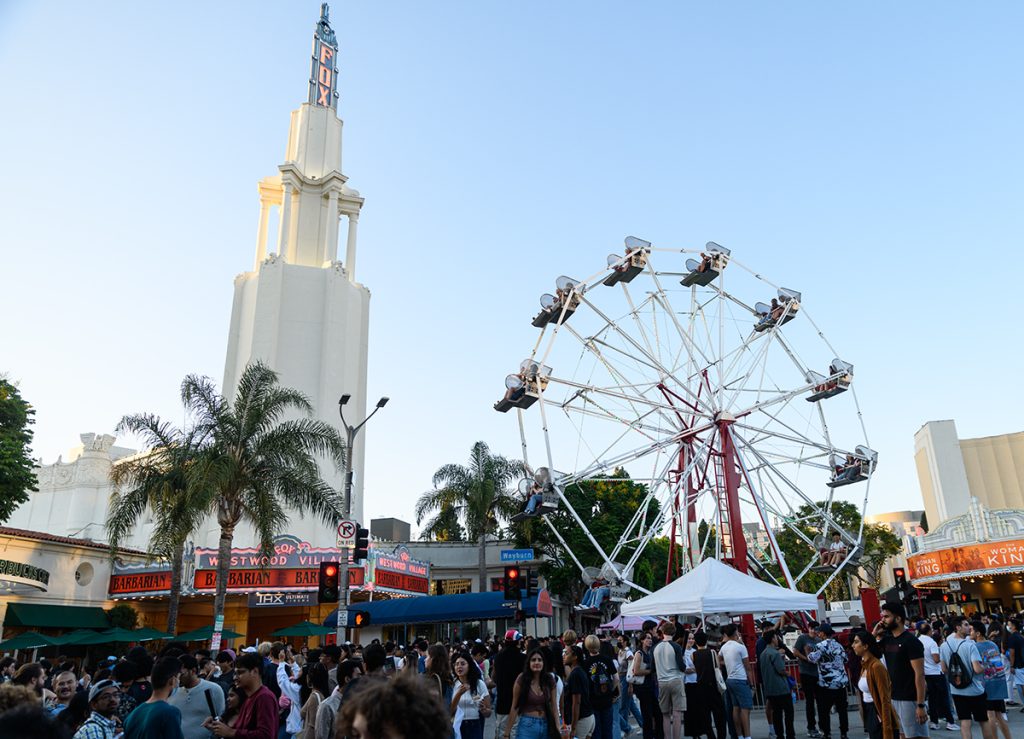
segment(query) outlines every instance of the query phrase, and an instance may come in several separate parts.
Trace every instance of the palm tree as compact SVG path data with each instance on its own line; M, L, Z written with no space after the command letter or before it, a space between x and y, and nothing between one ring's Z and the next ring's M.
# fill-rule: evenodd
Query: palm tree
M171 578L167 630L175 634L182 583L184 549L187 539L203 520L209 507L209 489L199 489L189 482L188 470L200 443L193 433L183 431L151 414L124 415L115 430L119 433L130 433L140 437L148 448L146 452L119 462L112 467L110 477L113 487L106 525L112 557L135 528L138 521L148 509L155 515L155 527L147 548L151 555L169 560L171 565Z
M327 457L343 469L346 449L338 430L323 421L310 418L314 410L306 397L296 390L280 387L277 374L260 361L245 368L231 402L218 393L210 378L189 375L182 384L182 399L193 420L195 434L203 440L188 476L212 493L207 511L215 517L220 528L214 608L215 620L224 613L233 539L236 528L243 521L253 526L264 554L271 554L274 539L288 518L287 509L314 513L326 523L337 524L343 509L343 496L322 479L317 458ZM305 418L284 418L299 413Z
M491 454L486 442L478 441L472 446L469 467L453 464L444 465L435 472L432 481L434 489L423 493L416 503L415 512L417 524L427 515L438 512L425 528L429 531L437 529L445 516L452 510L457 510L462 516L468 540L476 540L479 544L478 559L480 592L488 592L486 572L486 537L497 532L501 517L506 519L522 510L523 502L509 487L527 472L522 462Z

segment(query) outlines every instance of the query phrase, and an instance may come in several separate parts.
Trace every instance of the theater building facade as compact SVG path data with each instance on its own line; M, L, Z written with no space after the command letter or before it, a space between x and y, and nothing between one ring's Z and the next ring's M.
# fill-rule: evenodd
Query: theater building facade
M1024 508L987 510L977 499L972 499L967 513L947 520L926 535L908 538L907 570L911 584L917 588L942 588L944 602L950 606L949 610L969 615L976 612L1005 613L1024 610Z

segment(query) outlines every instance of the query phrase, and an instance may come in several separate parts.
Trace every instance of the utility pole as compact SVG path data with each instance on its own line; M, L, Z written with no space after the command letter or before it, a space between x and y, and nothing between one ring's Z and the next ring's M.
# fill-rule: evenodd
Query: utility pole
M373 411L362 422L355 426L348 424L344 416L344 407L351 398L351 394L343 394L339 400L339 414L346 433L346 465L344 485L343 516L344 520L350 520L353 477L353 447L357 434L363 427L390 399L386 396L379 399ZM336 633L336 642L340 645L344 642L347 626L347 609L350 601L349 588L349 567L350 547L342 547L340 559L340 592Z

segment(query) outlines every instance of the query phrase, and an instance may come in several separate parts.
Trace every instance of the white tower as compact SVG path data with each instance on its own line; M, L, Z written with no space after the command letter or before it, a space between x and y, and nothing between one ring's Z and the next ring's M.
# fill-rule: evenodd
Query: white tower
M293 111L284 163L278 167L280 173L259 181L260 212L254 268L236 277L223 386L225 395L230 399L247 364L259 358L279 373L282 385L302 391L313 404L316 417L339 428L338 402L341 394L351 394L349 422L357 423L365 417L367 367L369 290L355 281L356 231L363 198L346 184L347 179L341 172L342 148L342 122L337 115L337 44L324 2L314 35L308 102ZM285 524L285 531L320 546L333 546L336 533L315 519L295 515ZM360 439L353 450L353 466L357 472L352 497L352 517L362 521L363 487L360 472L363 468L363 445ZM339 219L347 218L347 241L345 262L337 261ZM268 223L275 207L279 226L275 249L268 246ZM330 467L324 469L325 479L340 491L344 475ZM235 547L255 543L252 531L238 531Z

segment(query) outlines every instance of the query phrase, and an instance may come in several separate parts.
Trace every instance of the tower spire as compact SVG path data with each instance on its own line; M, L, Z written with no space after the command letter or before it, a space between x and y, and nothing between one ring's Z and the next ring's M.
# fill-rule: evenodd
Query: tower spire
M338 70L335 66L338 48L336 36L329 22L329 6L325 1L321 6L321 15L314 32L311 69L308 100L309 104L336 109L338 95L337 90L337 76Z

